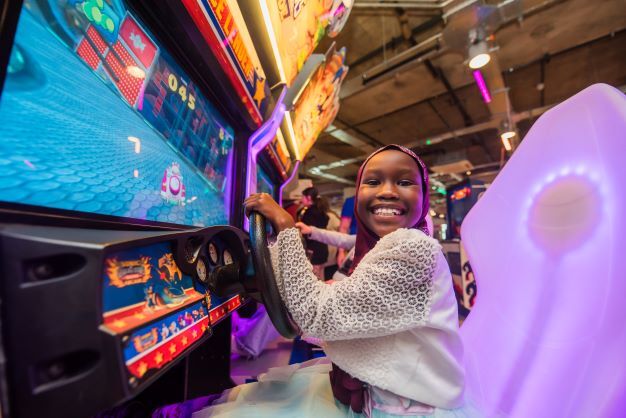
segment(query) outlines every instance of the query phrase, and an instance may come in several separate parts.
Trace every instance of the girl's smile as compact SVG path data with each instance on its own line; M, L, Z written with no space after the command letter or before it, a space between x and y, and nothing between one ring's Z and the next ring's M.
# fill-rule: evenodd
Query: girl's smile
M422 200L422 180L419 167L409 155L396 150L387 150L380 153L371 158L364 169L358 191L358 198L357 211L365 226L380 237L392 232L399 228L413 227L419 220L421 216Z

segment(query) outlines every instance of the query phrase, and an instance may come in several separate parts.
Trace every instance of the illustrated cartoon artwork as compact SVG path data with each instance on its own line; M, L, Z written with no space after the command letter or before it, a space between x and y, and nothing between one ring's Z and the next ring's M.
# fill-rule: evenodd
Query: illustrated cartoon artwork
M133 337L133 343L135 348L138 353L140 353L154 346L158 341L158 332L157 328L152 328L148 333L138 336Z
M182 314L177 317L177 321L180 328L185 328L186 324L184 316Z
M144 290L146 305L146 310L156 310L161 309L165 307L165 302L161 296L156 292L154 284L150 283L145 286Z
M329 14L330 18L327 30L327 34L332 38L336 37L343 28L348 18L353 4L353 0L334 0L333 5L331 9Z
M181 173L180 166L177 162L173 162L170 167L166 168L163 176L160 194L166 202L176 205L183 205L184 203L186 192L183 181L183 177Z
M282 62L285 68L286 83L290 85L308 58L326 34L335 37L344 26L351 11L353 0L277 0L270 2L275 5L273 22L275 26L276 35L279 40L279 48Z
M294 130L299 143L301 152L305 154L311 147L321 132L333 121L339 110L339 92L340 86L348 71L348 67L344 65L346 52L344 47L342 49L333 53L324 66L319 68L295 105Z
M173 335L179 332L180 330L177 325L176 321L172 321L170 324L169 329L172 335Z
M163 340L167 339L170 333L169 328L167 327L165 323L163 323L161 329L161 339Z
M151 278L150 257L142 257L136 260L120 261L115 257L106 259L106 271L109 278L109 285L121 288L130 285L147 282Z
M178 267L173 257L172 253L165 253L158 261L158 267L160 275L161 280L166 281L169 285L174 286L181 286L182 278L182 272Z
M178 306L186 301L188 297L183 286L183 275L174 260L172 253L165 253L158 261L158 271L160 280L146 287L147 291L155 293L157 296L153 297L155 306L160 306L164 305L168 307ZM151 307L149 302L147 307Z
M281 20L283 20L289 17L291 13L290 12L289 0L277 0L276 4L278 9Z

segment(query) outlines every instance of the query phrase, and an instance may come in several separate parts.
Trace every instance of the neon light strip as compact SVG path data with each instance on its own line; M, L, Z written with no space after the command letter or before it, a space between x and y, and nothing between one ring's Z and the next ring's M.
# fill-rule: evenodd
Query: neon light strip
M492 99L491 98L490 93L480 70L475 70L474 72L473 70L473 75L481 94L483 99L485 103L490 103Z
M287 111L285 114L286 118L285 119L287 124L288 136L295 154L294 157L297 160L301 160L302 158L300 155L300 150L297 143L295 131L293 127L292 120L291 112Z
M287 81L281 57L280 52L271 19L266 0L259 0L259 4L260 6L270 42L277 66L279 71L279 75L283 83L287 83Z
M271 141L275 137L277 133L285 113L286 108L283 102L287 89L288 88L284 87L278 99L271 116L264 124L252 134L248 141L248 145L246 179L246 197L252 193L257 191L257 156ZM249 227L248 219L244 217L244 229L248 231Z
M278 198L279 200L278 202L280 206L282 206L282 202L283 190L285 186L291 182L296 175L297 175L300 163L300 160L296 160L291 174L289 178L281 185L279 187L279 194Z
M287 89L283 88L272 114L269 118L260 128L255 131L249 139L248 144L247 176L246 181L246 196L256 190L256 174L257 156L271 141L276 135L285 113L285 106L283 102Z

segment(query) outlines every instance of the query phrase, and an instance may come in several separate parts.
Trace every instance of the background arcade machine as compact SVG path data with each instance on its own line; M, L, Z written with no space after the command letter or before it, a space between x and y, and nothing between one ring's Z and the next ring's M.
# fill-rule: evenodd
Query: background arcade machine
M478 200L481 194L485 192L486 186L483 182L466 178L465 180L448 187L446 191L447 219L448 231L446 240L441 243L453 277L455 294L458 302L459 315L462 321L468 315L476 300L477 294L477 288L472 268L462 243L460 231L463 220Z
M245 170L247 139L260 123L259 109L234 87L231 70L199 44L203 37L196 25L182 25L189 18L185 9L167 10L155 7L148 13L130 1L4 1L0 31L0 170L2 181L0 192L0 273L1 321L0 403L4 417L88 416L132 398L146 411L153 407L220 390L231 385L228 371L230 332L228 314L241 304L248 250L244 233L230 225L242 226L240 203L244 193L243 179L233 173Z

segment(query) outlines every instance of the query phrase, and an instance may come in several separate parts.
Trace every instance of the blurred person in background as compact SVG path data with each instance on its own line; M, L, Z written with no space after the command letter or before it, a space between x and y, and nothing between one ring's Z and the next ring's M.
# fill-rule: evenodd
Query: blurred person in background
M353 196L346 199L343 205L341 215L340 226L338 231L342 233L352 235L356 235L357 229L357 225L356 218L354 212L354 196ZM342 266L345 261L348 251L339 247L337 254L337 262L338 266Z
M338 214L333 211L330 207L329 200L325 197L321 195L322 206L329 218L329 221L325 229L329 231L338 231L340 226L340 218ZM328 258L325 264L324 275L325 279L331 278L338 268L337 261L337 256L338 248L332 245L328 245L328 249L329 253Z
M295 222L296 220L297 222L298 212L300 211L301 207L301 200L302 199L299 198L295 199L283 200L283 206L286 211L291 215Z
M301 203L303 207L298 214L298 221L308 225L314 226L321 229L325 229L329 221L329 217L326 213L327 203L326 208L315 187L310 187L303 190L302 195ZM328 246L318 241L315 241L305 237L305 244L307 255L313 267L314 274L323 281L324 278L324 266L328 258Z

